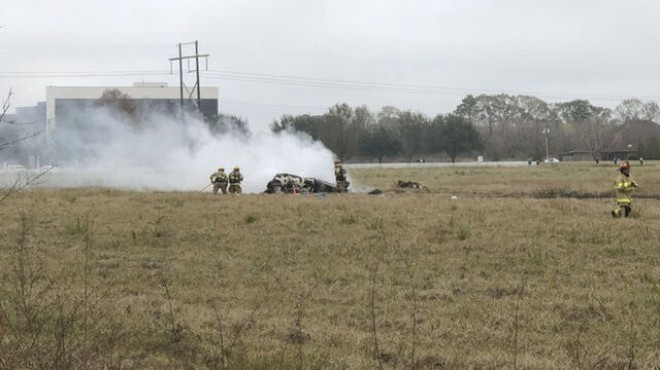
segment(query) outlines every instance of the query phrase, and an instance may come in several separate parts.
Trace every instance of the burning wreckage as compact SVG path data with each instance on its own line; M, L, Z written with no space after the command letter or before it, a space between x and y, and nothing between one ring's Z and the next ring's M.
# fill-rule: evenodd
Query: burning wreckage
M412 181L407 181L399 180L391 186L395 189L414 189L429 190L429 188L425 185L421 183Z
M292 194L299 193L339 193L346 192L351 182L344 181L336 185L316 178L305 178L296 175L285 173L280 173L275 175L273 179L268 182L265 193L271 194L280 193ZM429 191L429 187L419 182L398 180L391 186L395 192L407 189L413 189ZM376 189L368 194L382 194L383 191Z
M268 182L265 193L271 194L280 193L294 194L297 193L335 193L346 192L351 182L345 181L341 184L334 185L334 184L315 178L305 178L296 175L284 173L280 173L275 175L273 179Z

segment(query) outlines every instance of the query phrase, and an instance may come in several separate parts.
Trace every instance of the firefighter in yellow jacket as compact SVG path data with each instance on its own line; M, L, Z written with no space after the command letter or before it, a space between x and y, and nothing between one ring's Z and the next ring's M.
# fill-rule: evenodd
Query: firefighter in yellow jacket
M231 171L228 177L229 181L229 193L234 194L241 194L242 191L240 183L243 181L243 177L238 166L237 166L235 167L234 167L232 173Z
M348 186L346 176L346 171L341 164L340 160L334 160L334 173L336 181L337 192L341 193L347 191Z
M220 189L223 194L227 194L227 185L228 179L227 175L224 171L224 168L220 167L217 171L210 175L210 180L213 185L213 194L217 194Z
M632 200L631 194L633 190L637 189L638 185L633 179L630 174L630 165L628 161L625 161L620 164L619 169L620 173L617 177L614 183L614 188L616 193L617 209L611 211L612 216L617 218L622 216L626 217L630 216Z

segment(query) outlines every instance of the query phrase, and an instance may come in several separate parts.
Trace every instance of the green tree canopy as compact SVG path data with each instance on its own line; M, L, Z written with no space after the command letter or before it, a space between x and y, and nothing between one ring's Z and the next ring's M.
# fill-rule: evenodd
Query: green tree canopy
M368 131L368 132L361 137L360 144L363 155L377 157L379 162L381 164L384 156L395 156L401 153L402 149L402 143L393 131L389 130L384 127L378 127Z
M402 152L407 161L411 161L414 155L419 154L428 153L427 140L430 128L430 123L427 117L420 113L407 111L408 112L400 112L398 115L397 128L398 126L398 134L400 137L403 145Z
M433 124L437 130L437 136L439 140L439 148L443 149L454 163L459 155L473 151L483 149L483 144L480 136L472 123L465 118L455 115L442 116L440 115L434 119Z
M303 115L296 116L290 115L283 115L279 121L275 120L270 127L272 132L279 132L288 130L298 132L302 132L306 133L314 140L319 140L319 130L323 122L323 116L311 116L307 114Z

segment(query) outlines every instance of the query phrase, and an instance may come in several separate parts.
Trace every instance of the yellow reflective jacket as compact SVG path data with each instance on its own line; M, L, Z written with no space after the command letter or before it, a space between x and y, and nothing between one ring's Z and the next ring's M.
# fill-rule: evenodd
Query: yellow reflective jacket
M226 183L227 181L227 176L225 172L221 172L220 171L213 173L210 177L210 181L213 183Z
M243 177L241 173L237 171L232 171L229 175L229 181L230 185L233 184L237 185L240 184L241 181L243 181Z
M630 176L626 176L623 174L619 174L616 179L614 183L614 188L616 192L617 203L622 204L632 204L631 192L637 188L637 183Z
M334 173L335 175L336 181L345 181L346 179L346 171L342 166L338 165L336 165L334 169Z

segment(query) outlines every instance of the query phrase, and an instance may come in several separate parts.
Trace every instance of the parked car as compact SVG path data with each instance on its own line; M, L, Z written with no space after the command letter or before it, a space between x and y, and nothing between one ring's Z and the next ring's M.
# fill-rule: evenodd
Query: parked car
M548 158L544 160L545 163L556 164L554 163L559 163L560 161L559 159L555 158Z

